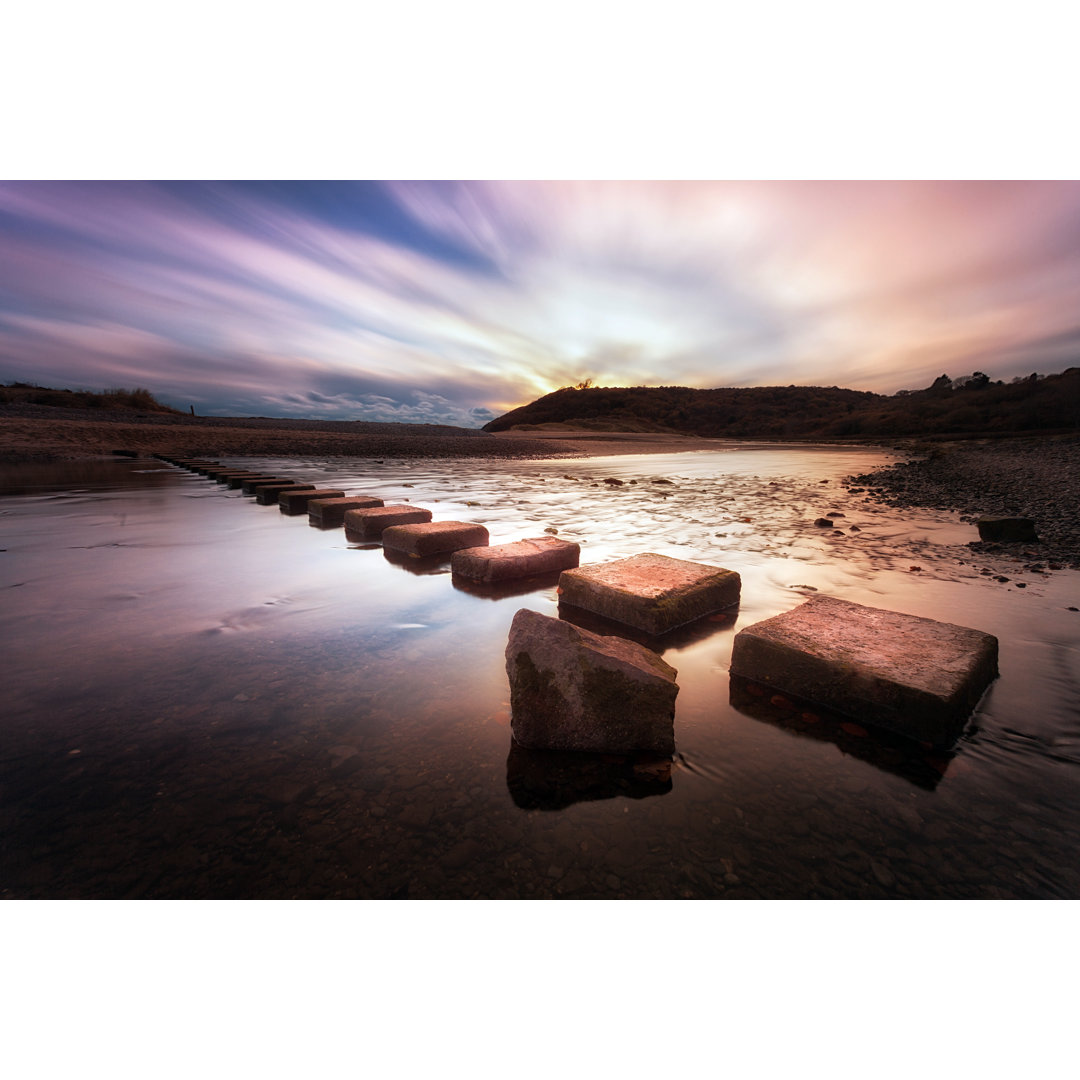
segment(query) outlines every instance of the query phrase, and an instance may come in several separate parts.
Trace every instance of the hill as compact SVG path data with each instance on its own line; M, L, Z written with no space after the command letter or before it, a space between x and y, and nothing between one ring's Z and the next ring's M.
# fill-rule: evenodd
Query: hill
M29 405L55 408L119 410L143 413L155 413L180 415L179 411L159 402L148 389L137 388L132 390L114 389L98 392L48 388L21 382L13 382L0 387L0 405Z
M484 431L527 430L550 425L597 430L664 431L716 438L859 439L1007 434L1021 432L1066 432L1080 430L1080 367L1053 376L1034 375L1008 383L992 382L980 371L955 381L944 374L926 389L885 396L866 391L802 386L700 389L681 387L642 387L620 388L566 387L507 413L485 425Z

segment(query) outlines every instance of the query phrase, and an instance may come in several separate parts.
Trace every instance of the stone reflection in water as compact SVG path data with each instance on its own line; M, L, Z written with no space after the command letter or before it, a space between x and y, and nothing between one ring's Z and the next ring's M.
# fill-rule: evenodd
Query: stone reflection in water
M559 604L559 618L581 628L605 636L619 636L645 646L662 655L669 650L681 650L705 641L725 631L731 631L736 624L739 612L738 605L697 620L659 635L652 635L645 632L571 605Z
M493 583L480 582L454 574L452 580L454 589L480 598L496 601L556 589L561 571L556 570L546 574L527 578L515 579Z
M611 799L621 796L637 800L666 794L672 790L672 761L668 758L645 754L616 755L527 749L512 739L506 765L508 790L515 804L522 809L561 810L579 802Z
M775 726L796 736L834 744L842 753L866 762L881 770L900 777L925 790L933 791L942 780L954 755L871 726L864 726L847 717L832 713L811 702L786 693L782 694L738 675L730 675L729 700L733 708L744 715Z

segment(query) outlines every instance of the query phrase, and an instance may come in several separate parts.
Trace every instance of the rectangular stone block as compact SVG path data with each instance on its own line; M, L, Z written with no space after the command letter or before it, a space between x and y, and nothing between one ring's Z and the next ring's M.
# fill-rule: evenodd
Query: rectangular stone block
M398 551L411 556L420 557L443 554L465 548L479 547L487 544L489 537L488 530L482 525L452 521L428 522L395 525L385 529L381 539L385 548Z
M254 490L257 503L261 505L278 505L280 493L287 491L297 491L314 490L314 485L298 483L294 481L257 485Z
M739 573L710 565L647 553L609 563L592 565L564 571L559 580L560 602L578 607L654 635L660 634L736 604L740 598L741 581Z
M646 751L670 755L674 750L673 720L677 693L676 672L654 651L620 637L605 637L524 608L515 614L505 653L511 700L511 727L517 743L528 748L616 753Z
M335 498L344 496L344 492L336 489L316 489L299 491L295 489L281 492L278 497L278 503L284 513L291 514L297 514L306 512L310 500L314 498Z
M496 546L470 548L457 551L453 554L451 566L454 574L477 582L491 583L533 576L578 567L581 545L550 536L525 539Z
M984 541L1035 543L1040 542L1032 519L1020 517L982 517L975 521L979 533L980 539Z
M743 629L735 637L731 662L732 673L820 704L851 717L940 747L955 741L986 688L997 675L998 640L993 636L970 628L861 605L829 597L815 597L798 608Z
M344 524L344 515L348 510L381 507L385 504L381 498L370 496L352 496L335 498L316 498L308 502L309 520L323 527L338 526Z
M289 478L265 473L258 476L245 478L240 478L239 483L230 483L230 487L239 486L245 495L254 495L256 486L260 484L279 483L283 483L289 480Z
M386 528L397 525L426 522L431 520L432 514L430 510L406 504L394 504L387 506L349 510L344 514L344 524L346 531L363 540L380 540Z

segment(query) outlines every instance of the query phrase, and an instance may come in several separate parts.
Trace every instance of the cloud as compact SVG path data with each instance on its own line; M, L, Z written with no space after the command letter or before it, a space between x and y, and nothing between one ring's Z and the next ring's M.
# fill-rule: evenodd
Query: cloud
M170 401L237 413L423 419L474 424L585 376L605 385L682 384L698 386L813 383L889 391L980 368L995 378L1068 364L1080 287L1080 185L1069 183L499 183L362 184L358 185L0 183L0 376L76 385L146 384Z

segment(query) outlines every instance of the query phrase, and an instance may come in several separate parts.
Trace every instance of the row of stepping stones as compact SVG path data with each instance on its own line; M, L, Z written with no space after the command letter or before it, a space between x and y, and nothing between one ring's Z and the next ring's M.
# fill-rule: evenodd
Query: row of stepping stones
M936 747L953 744L997 671L998 639L980 631L819 595L796 609L744 628L735 636L730 673ZM452 573L476 582L494 583L559 571L559 601L654 637L739 604L742 580L736 571L650 553L580 568L580 545L547 535L491 547L483 525L454 521L433 522L431 511L408 504L384 505L383 500L220 465L214 461L161 458L242 490L264 505L277 503L286 514L304 513L320 527L344 526L348 535L414 557L451 554ZM522 746L545 749L672 752L677 673L655 651L626 638L604 636L524 608L515 615L506 652L514 736Z

